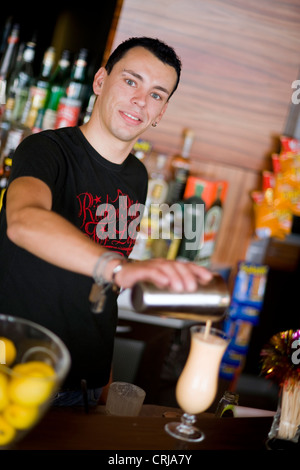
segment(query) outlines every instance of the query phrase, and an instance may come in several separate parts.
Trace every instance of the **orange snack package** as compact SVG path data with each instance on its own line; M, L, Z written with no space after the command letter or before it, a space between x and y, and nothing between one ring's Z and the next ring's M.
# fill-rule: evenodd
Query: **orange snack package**
M283 239L291 231L292 219L292 214L289 207L289 204L285 201L278 198L274 198L274 192L272 188L268 188L264 194L264 198L258 202L254 203L255 233L259 238L276 237Z

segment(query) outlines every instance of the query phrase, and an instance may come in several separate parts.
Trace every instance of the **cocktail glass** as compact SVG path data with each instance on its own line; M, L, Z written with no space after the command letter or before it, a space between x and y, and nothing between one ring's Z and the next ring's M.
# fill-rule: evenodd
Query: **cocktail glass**
M196 419L196 414L203 412L212 404L217 392L219 368L223 356L229 342L229 338L223 331L213 328L208 328L203 325L196 325L191 327L191 344L189 354L185 365L176 385L176 401L184 412L180 422L171 422L165 425L165 430L172 436L183 441L196 442L202 441L205 437L203 432L194 426Z

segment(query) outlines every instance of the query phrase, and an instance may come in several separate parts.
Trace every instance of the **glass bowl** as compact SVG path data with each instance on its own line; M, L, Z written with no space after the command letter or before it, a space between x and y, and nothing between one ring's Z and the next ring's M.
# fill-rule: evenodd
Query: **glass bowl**
M33 322L8 315L0 314L0 449L9 448L20 439L31 429L35 426L48 409L55 394L64 380L70 368L71 361L69 351L61 340L53 333L47 329Z

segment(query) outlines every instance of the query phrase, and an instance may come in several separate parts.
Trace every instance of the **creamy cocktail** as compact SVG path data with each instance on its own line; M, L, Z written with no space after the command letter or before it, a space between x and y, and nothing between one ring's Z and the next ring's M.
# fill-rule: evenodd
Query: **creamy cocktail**
M192 334L190 352L186 363L177 384L176 391L176 398L179 405L184 411L192 414L199 413L206 410L210 406L214 399L216 394L218 382L218 374L220 363L228 343L224 338L216 335L214 331L216 331L211 329L207 336L204 331L196 331Z
M182 423L169 423L166 427L167 432L176 437L184 440L201 441L204 436L202 432L191 426L196 420L194 415L205 411L212 403L216 395L217 390L219 369L222 358L228 344L229 340L225 333L214 328L208 328L198 325L191 328L191 342L190 351L185 365L177 383L176 390L176 398L179 405L185 412L182 418Z

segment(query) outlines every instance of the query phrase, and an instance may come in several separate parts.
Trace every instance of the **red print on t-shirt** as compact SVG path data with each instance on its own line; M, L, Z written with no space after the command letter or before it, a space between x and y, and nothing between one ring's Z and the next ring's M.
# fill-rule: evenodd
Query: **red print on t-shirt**
M140 207L139 203L132 200L118 189L116 198L112 199L108 194L105 198L101 196L95 196L87 192L79 194L77 197L79 204L79 209L78 216L80 220L80 229L87 235L96 242L101 244L107 248L120 252L128 257L133 248L137 234L138 226L141 216L139 211Z

